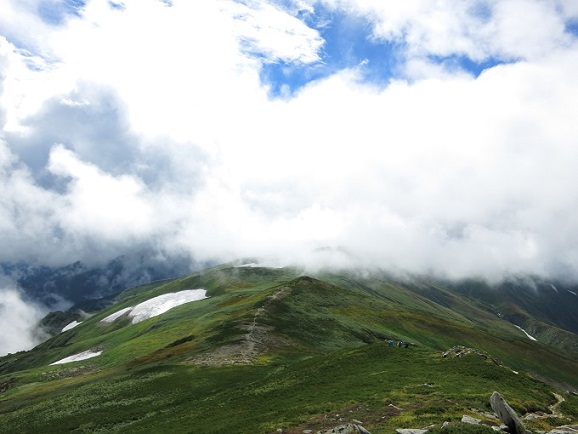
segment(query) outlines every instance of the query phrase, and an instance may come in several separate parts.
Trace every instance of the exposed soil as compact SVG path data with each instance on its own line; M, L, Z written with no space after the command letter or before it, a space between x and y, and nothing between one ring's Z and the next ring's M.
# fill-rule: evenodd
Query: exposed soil
M285 347L291 345L289 340L272 334L273 327L262 324L259 321L267 316L273 302L281 299L289 295L292 289L288 287L284 287L273 295L269 296L263 305L256 310L251 322L240 325L240 329L246 332L239 343L224 345L213 350L194 357L190 361L196 364L210 366L237 365L254 364L257 356L265 354L273 348Z

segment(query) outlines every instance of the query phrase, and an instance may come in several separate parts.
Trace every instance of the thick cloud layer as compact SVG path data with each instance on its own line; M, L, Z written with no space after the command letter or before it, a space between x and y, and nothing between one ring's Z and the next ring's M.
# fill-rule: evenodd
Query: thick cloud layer
M2 355L32 348L46 338L36 327L37 322L47 313L42 308L28 301L23 300L20 293L14 287L5 287L3 284L0 290L0 331L0 356Z
M137 246L203 258L229 259L241 256L276 255L283 261L325 261L421 272L435 272L453 277L480 275L494 278L513 273L530 273L578 278L578 185L575 174L578 161L578 44L576 32L578 9L571 1L506 0L469 2L429 1L336 0L281 2L127 0L121 3L93 0L72 10L34 0L8 0L0 24L0 174L0 262L34 261L54 265L78 260L110 259ZM278 86L290 88L291 70L312 74L328 62L325 35L335 16L366 22L366 44L390 44L391 69L382 71L387 80L369 80L366 73L380 54L303 83L301 87L275 96L263 73L269 65L282 65Z

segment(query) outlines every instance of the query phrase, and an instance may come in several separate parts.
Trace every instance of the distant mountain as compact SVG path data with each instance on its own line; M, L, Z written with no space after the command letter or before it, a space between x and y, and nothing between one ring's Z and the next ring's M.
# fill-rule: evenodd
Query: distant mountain
M308 272L298 268L268 268L255 263L237 263L208 268L186 276L134 287L111 297L109 307L75 317L54 315L47 322L71 321L65 330L32 350L0 357L0 433L8 432L239 433L295 433L324 431L347 423L362 424L371 434L395 432L397 428L427 428L439 432L443 423L448 421L450 432L494 432L488 425L498 426L488 402L493 391L499 391L533 432L548 432L558 426L578 423L578 335L554 322L556 316L539 310L540 304L519 288L488 288L468 282L445 283L429 278L397 279L384 273L352 270ZM471 427L460 423L464 415L483 420L481 426ZM526 319L527 323L517 323L517 314ZM563 299L571 310L573 298Z
M547 280L532 276L525 277L511 278L505 280L499 284L491 286L481 280L465 280L455 284L445 282L448 287L470 298L489 304L494 311L505 318L522 326L532 329L532 321L536 320L550 324L578 335L578 285L555 280Z
M160 260L145 254L132 254L119 257L101 266L90 266L80 262L76 262L63 267L52 267L23 264L14 265L10 264L0 264L1 271L15 280L22 289L27 297L48 306L60 306L65 301L77 308L86 309L98 309L107 305L107 298L116 294L125 289L155 281L182 275L208 265L192 262L190 258L180 257Z
M578 333L578 285L553 280L549 281L536 277L526 276L506 279L498 284L491 285L483 280L470 279L452 282L429 278L415 278L405 284L415 292L451 309L459 309L459 302L456 307L456 301L465 299L479 308L497 316L519 327L532 337L539 337L541 342L547 342L559 348L566 348L578 352L578 343L575 338Z

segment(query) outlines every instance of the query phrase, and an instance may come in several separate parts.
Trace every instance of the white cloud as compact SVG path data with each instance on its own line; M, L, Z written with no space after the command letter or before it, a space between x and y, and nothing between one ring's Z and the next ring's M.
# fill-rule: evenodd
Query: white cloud
M563 30L566 21L577 14L571 3L518 0L478 2L478 11L462 2L375 2L367 0L324 2L324 6L367 17L374 24L374 37L391 39L406 45L406 80L400 78L380 87L362 81L359 69L347 69L307 85L289 99L272 99L260 78L262 64L277 59L298 64L317 61L321 47L319 34L277 6L251 2L174 1L171 8L155 0L126 1L124 10L111 8L105 0L92 0L81 14L53 28L19 12L19 17L44 34L30 43L45 66L29 70L26 56L15 47L13 34L26 37L13 26L0 47L3 58L0 119L5 119L0 150L0 229L3 241L0 258L18 260L35 255L42 260L65 261L121 252L135 245L190 252L200 258L234 258L241 255L284 254L292 258L308 258L317 247L342 246L355 261L416 271L433 270L459 276L475 273L495 276L510 272L538 272L546 275L576 269L578 246L571 235L576 233L578 189L573 176L578 158L577 97L578 57L574 37ZM495 56L518 61L488 69L477 78L433 64L428 56L466 55L477 61ZM301 2L297 9L313 14L319 2ZM340 249L324 255L340 261Z
M103 172L93 165L79 160L75 154L61 146L55 146L51 152L48 168L53 174L70 179L65 197L61 204L63 208L58 211L60 215L60 223L68 231L94 236L105 241L111 241L145 235L150 232L150 222L153 211L145 196L145 188L138 178L128 175L114 177Z
M0 289L0 331L0 355L2 355L32 348L43 340L44 336L39 335L35 327L39 320L44 316L45 312L38 306L32 302L23 300L20 293L16 289L2 285Z
M238 35L244 43L246 48L263 56L270 62L281 61L290 62L311 63L321 60L318 52L324 42L317 31L308 27L300 20L278 8L265 2L253 2L249 5L232 1L224 8L234 19Z
M483 61L493 57L504 60L529 59L536 59L561 46L565 47L574 43L571 36L565 33L565 23L576 16L576 8L568 2L556 1L547 2L539 0L482 0L474 2L454 2L450 0L412 0L400 2L373 0L322 0L310 2L364 17L373 24L373 37L407 44L407 54L408 58L431 56L466 56L475 61Z
M5 144L0 139L0 231L3 241L0 250L0 260L5 262L13 260L29 260L39 253L43 256L55 247L50 241L51 228L59 222L55 221L54 211L58 208L59 199L57 195L36 186L28 170L20 165Z

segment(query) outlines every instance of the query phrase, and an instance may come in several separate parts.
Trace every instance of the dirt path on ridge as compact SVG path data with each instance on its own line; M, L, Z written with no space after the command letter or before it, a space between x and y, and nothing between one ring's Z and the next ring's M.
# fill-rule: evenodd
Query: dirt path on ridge
M256 356L264 353L274 346L283 345L282 339L270 334L273 328L259 323L259 319L265 317L274 301L282 299L290 294L292 288L284 287L267 298L264 304L256 310L251 322L247 325L246 323L239 327L246 330L241 341L237 343L228 345L224 345L206 353L194 357L190 361L195 364L213 366L219 366L235 364L253 364Z

